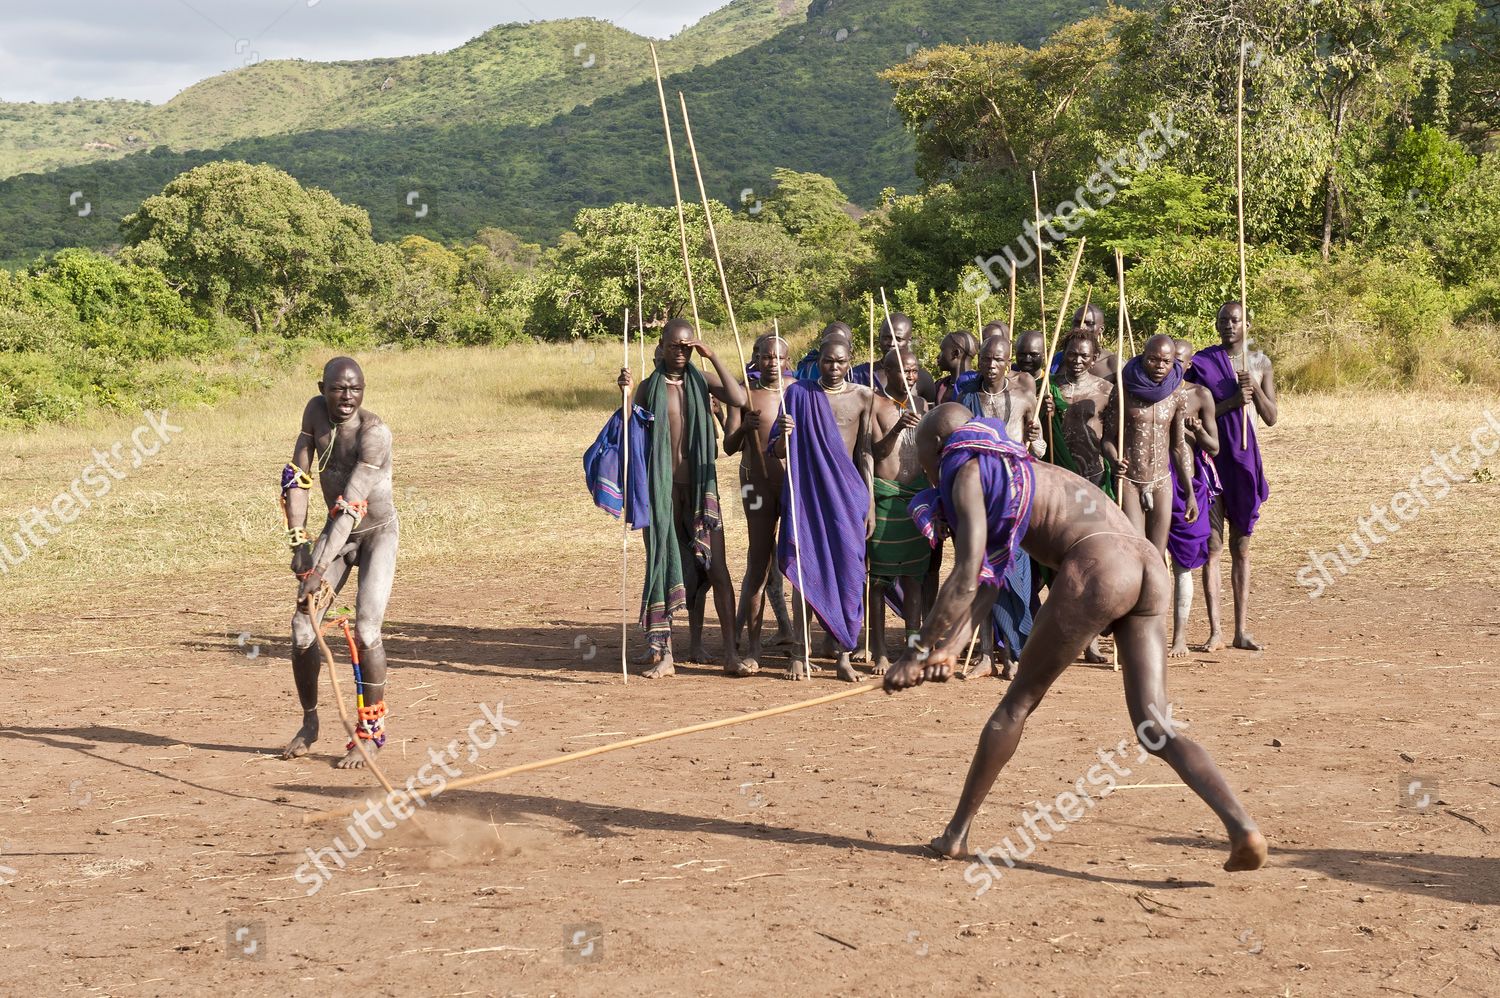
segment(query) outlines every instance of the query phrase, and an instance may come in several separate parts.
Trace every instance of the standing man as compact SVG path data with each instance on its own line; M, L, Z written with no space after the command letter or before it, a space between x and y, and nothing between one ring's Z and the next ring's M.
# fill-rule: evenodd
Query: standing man
M1239 366L1250 325L1241 302L1233 301L1221 307L1215 324L1222 344L1197 353L1188 379L1207 388L1215 398L1219 448L1215 462L1224 491L1210 514L1214 517L1207 564L1204 568L1205 601L1211 630L1206 652L1223 647L1220 620L1220 560L1224 543L1224 524L1228 522L1235 612L1234 649L1261 650L1263 646L1247 630L1250 583L1250 539L1269 491L1255 432L1255 417L1274 427L1279 413L1272 364L1261 351L1250 351L1248 371ZM1253 406L1246 433L1242 432L1243 408Z
M1038 384L1040 383L1045 349L1045 337L1041 331L1022 331L1014 342L1014 370L1027 374Z
M902 313L893 313L881 323L878 340L879 354L883 357L893 349L910 347L913 331L913 324L910 317ZM870 363L863 363L852 369L848 380L855 384L882 388L884 384L882 376L878 368L872 373ZM928 372L919 368L918 382L913 394L922 398L930 405L935 404L937 391L936 382Z
M748 647L742 670L747 674L758 672L762 648L762 631L768 584L775 558L776 530L783 511L782 496L785 475L784 462L767 452L777 417L784 373L789 354L788 344L778 336L768 335L756 340L752 363L759 375L750 385L748 405L742 410L730 410L724 445L727 454L740 454L740 488L748 535L747 568L740 594L740 612L746 626ZM786 632L793 633L790 621ZM780 603L779 592L773 597Z
M978 377L970 367L977 355L979 345L974 336L967 331L961 330L948 334L941 343L937 366L945 373L936 382L936 402L957 401L959 397L971 390Z
M961 401L976 418L991 419L1004 428L1008 440L1025 446L1036 457L1046 456L1046 448L1036 416L1038 388L1031 375L1011 368L1010 343L997 335L983 342L979 363L980 384ZM997 672L1001 678L1009 679L1033 626L1038 588L1031 560L1023 557L1010 562L1004 588L993 604L994 629L986 628L980 633L979 656L963 676L967 678ZM998 654L991 658L998 636Z
M1167 544L1174 574L1172 641L1168 653L1169 657L1184 657L1188 654L1187 631L1193 598L1193 572L1207 564L1213 517L1208 514L1222 491L1214 460L1219 448L1215 403L1212 394L1200 384L1184 382L1188 394L1188 408L1184 428L1194 455L1193 489L1200 516L1192 523L1185 519L1187 503L1180 484L1174 479L1173 517ZM1187 371L1191 370L1194 348L1190 341L1178 338L1175 342L1178 362Z
M1184 428L1189 396L1183 385L1183 372L1176 360L1175 342L1170 336L1158 335L1149 340L1142 355L1126 362L1122 378L1125 391L1124 420L1124 455L1117 452L1120 401L1117 392L1112 392L1104 414L1104 455L1116 464L1121 505L1126 515L1164 556L1171 523L1174 474L1187 497L1184 518L1191 524L1200 514L1192 490L1192 454Z
M772 432L775 454L787 461L787 486L783 493L786 512L781 524L777 556L785 579L799 592L793 601L795 633L801 638L807 625L803 612L804 601L838 645L836 667L840 680L859 681L850 661L862 625L865 578L865 547L874 527L871 389L847 382L851 355L842 342L830 339L821 348L819 381L794 383L786 390L784 414ZM811 664L800 641L787 676L795 680L811 678Z
M734 596L725 558L715 464L718 454L717 429L709 401L711 395L732 410L746 405L747 393L708 346L698 339L690 322L672 318L661 333L661 357L653 374L637 388L633 401L651 417L646 476L650 507L650 525L645 528L646 564L641 621L650 642L652 667L642 675L653 679L673 675L672 615L687 607L701 585L711 584L724 646L724 670L731 675L746 675L736 649ZM711 362L713 370L707 377L690 362L695 350ZM616 384L628 391L634 381L628 368L622 369Z
M929 485L916 458L915 428L928 408L920 397L908 397L906 389L915 390L919 367L913 351L899 348L888 353L882 362L885 385L896 390L894 395L883 395L876 400L874 466L875 528L869 543L870 599L866 611L870 616L870 639L874 675L883 675L890 663L887 654L885 628L886 614L883 591L899 588L907 641L917 636L923 615L925 579L932 559L932 547L911 518L908 508L911 498Z
M303 713L302 726L281 755L287 759L305 755L319 736L318 681L322 662L316 641L323 614L314 621L309 609L324 584L339 593L356 567L359 571L355 634L362 674L355 694L362 698L355 734L373 756L385 744L385 692L387 663L382 638L383 622L392 588L399 537L399 522L393 500L391 432L380 417L362 407L366 381L359 365L349 357L337 357L326 364L318 388L321 395L307 402L291 460L282 473L282 498L292 555L291 569L299 580L298 607L292 619L294 678ZM305 532L314 470L329 516L315 544ZM353 740L349 742L337 768L361 768L364 762Z
M990 421L967 422L968 412L950 404L932 411L917 429L919 453L928 477L939 484L914 500L913 513L934 538L948 531L954 538L956 562L923 629L922 641L885 674L884 688L890 693L929 681L946 681L954 672L974 626L986 617L1010 562L1027 555L1056 570L1050 597L1037 616L1035 636L1022 657L1019 673L984 728L953 817L929 847L945 858L969 858L968 835L973 819L1021 739L1025 723L1051 687L1095 634L1111 631L1119 644L1130 719L1142 749L1166 762L1221 820L1229 837L1228 872L1260 869L1268 855L1267 842L1205 750L1181 732L1165 687L1165 617L1171 584L1163 562L1121 513L1096 488L1063 469L1032 463L1024 449L1004 439ZM1083 491L1094 514L1079 516L1078 489ZM1079 780L1080 808L1092 801Z

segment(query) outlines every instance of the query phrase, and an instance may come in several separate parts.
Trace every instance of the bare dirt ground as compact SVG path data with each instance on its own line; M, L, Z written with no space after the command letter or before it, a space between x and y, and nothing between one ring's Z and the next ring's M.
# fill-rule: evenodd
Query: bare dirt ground
M1127 783L977 897L961 863L935 861L919 847L946 822L981 725L1004 688L998 679L861 697L828 707L616 754L443 796L423 814L431 839L403 824L309 895L296 870L345 828L302 825L304 815L365 800L373 779L329 766L345 740L326 692L322 740L308 759L274 758L297 724L285 635L292 593L273 497L310 377L296 383L210 411L174 414L184 434L0 582L0 670L7 696L0 731L0 990L12 994L735 994L739 993L1300 994L1500 994L1500 797L1493 520L1500 489L1482 473L1433 504L1315 602L1294 579L1310 548L1331 548L1441 450L1466 442L1492 400L1387 396L1284 399L1282 425L1262 434L1274 492L1257 540L1255 629L1267 652L1196 654L1171 670L1172 701L1235 784L1272 844L1270 866L1255 874L1223 874L1223 829L1163 764L1130 756ZM770 671L736 682L704 666L659 683L619 681L619 529L585 497L577 458L611 405L606 361L522 351L379 356L369 367L369 405L395 427L406 545L386 639L393 667L387 771L402 781L497 703L518 726L459 769L475 773L839 689L830 677L793 685ZM972 846L998 844L1034 800L1052 800L1130 731L1116 674L1079 665L1054 688L975 826ZM9 438L0 457L0 537L134 422ZM639 541L632 539L631 599L638 593Z

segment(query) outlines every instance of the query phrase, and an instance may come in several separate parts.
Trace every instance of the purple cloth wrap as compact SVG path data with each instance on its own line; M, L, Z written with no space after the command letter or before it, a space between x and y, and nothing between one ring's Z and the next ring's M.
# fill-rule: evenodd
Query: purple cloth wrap
M1248 435L1242 434L1242 411L1235 407L1217 418L1220 449L1214 460L1222 486L1222 498L1226 520L1241 534L1248 536L1252 533L1260 514L1260 508L1270 495L1256 438L1253 415L1248 421ZM1196 353L1186 379L1209 389L1217 404L1241 392L1229 352L1221 346L1213 346Z

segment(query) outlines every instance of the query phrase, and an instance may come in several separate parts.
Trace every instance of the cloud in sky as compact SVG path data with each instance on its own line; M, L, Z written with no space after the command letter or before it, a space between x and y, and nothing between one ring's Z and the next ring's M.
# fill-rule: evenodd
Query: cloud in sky
M729 1L719 0L409 0L74 0L60 5L31 4L23 11L7 11L0 35L0 101L42 101L114 97L162 103L195 82L254 60L293 58L323 61L398 56L452 49L500 23L596 16L642 35L666 38Z

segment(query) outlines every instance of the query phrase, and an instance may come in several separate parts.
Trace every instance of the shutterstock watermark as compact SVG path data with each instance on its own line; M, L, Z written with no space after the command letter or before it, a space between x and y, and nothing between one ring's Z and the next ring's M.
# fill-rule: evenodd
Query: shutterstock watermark
M1150 118L1150 127L1140 132L1135 145L1124 145L1108 158L1101 156L1096 159L1097 170L1075 191L1072 200L1061 202L1039 225L1032 219L1025 220L1022 234L1017 241L1019 248L1006 247L998 254L988 257L976 257L974 262L982 273L968 272L962 283L964 290L982 302L1006 287L1011 273L1021 271L1035 261L1038 247L1044 250L1068 238L1058 228L1073 234L1083 223L1087 214L1109 205L1118 195L1120 187L1130 185L1130 174L1143 172L1166 156L1168 152L1190 134L1175 127L1173 113L1169 110L1164 121L1154 113ZM1153 139L1159 135L1162 145L1154 144Z
M1295 573L1298 583L1309 590L1308 599L1318 599L1339 577L1345 576L1369 556L1373 549L1392 537L1434 503L1446 499L1455 484L1466 481L1483 466L1484 460L1500 450L1500 419L1485 409L1483 422L1470 432L1467 445L1457 444L1444 454L1430 449L1431 461L1413 476L1405 489L1397 491L1385 505L1371 504L1371 515L1356 518L1357 529L1348 534L1348 543L1339 542L1334 549L1321 552L1309 548L1307 563ZM1385 534L1376 532L1377 523Z
M965 882L976 887L975 899L986 893L1002 875L996 859L1012 870L1018 861L1024 861L1034 853L1037 841L1050 842L1053 833L1063 831L1068 824L1081 820L1096 803L1112 794L1120 783L1133 775L1130 766L1119 763L1131 749L1123 738L1115 747L1098 749L1098 761L1075 782L1073 790L1060 792L1050 804L1037 801L1022 813L1022 821L995 846L978 852L979 861L969 864L964 873ZM1187 721L1174 718L1170 702L1164 718L1154 704L1148 705L1149 718L1140 722L1136 729L1135 763L1143 763L1150 753L1159 751L1180 732L1190 726ZM1054 812L1062 819L1061 824L1054 816ZM1045 822L1047 828L1042 828L1038 822ZM1024 850L1017 844L1024 841Z
M503 703L498 702L493 708L480 704L480 715L466 728L466 742L450 741L442 751L428 747L429 761L406 781L404 789L399 787L355 812L341 835L335 837L333 844L316 850L306 848L307 862L300 864L294 872L294 880L306 887L306 896L312 897L333 878L335 870L342 870L374 842L416 813L415 805L423 808L445 790L449 781L460 777L463 771L452 764L467 747L467 763L475 763L481 751L487 751L512 728L519 727L520 722L503 716ZM426 792L424 796L415 796L419 785Z
M125 440L115 442L108 451L92 450L93 460L84 465L77 477L44 506L35 506L18 517L18 528L9 539L0 536L0 574L6 574L49 543L49 539L74 522L98 500L104 498L116 484L159 453L183 428L169 423L168 410L158 412L143 411L144 422L133 430Z

